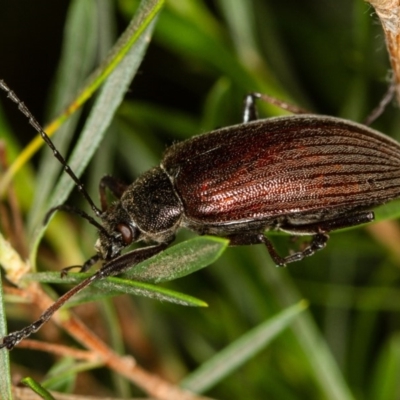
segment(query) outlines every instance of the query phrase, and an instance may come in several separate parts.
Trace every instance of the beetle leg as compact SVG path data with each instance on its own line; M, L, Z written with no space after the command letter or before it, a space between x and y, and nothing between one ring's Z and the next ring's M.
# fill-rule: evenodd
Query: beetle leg
M257 110L255 103L255 99L259 99L294 114L310 114L311 112L299 107L268 95L255 92L251 92L245 97L242 121L245 123L256 120L258 119Z
M261 233L250 233L252 234L238 235L232 235L227 237L230 241L230 246L242 245L246 245L263 244L266 246L269 253L276 265L281 267L285 266L289 262L293 262L291 261L286 261L286 258L281 257L277 252L274 247L271 241L267 238ZM297 260L292 260L297 262ZM295 256L293 255L288 257Z
M392 78L391 82L386 92L383 96L379 103L366 118L364 122L365 125L370 126L384 111L385 110L387 105L392 101L394 96L396 93L397 85L396 80Z
M284 266L289 263L300 261L306 257L312 256L315 252L324 248L326 244L329 239L329 235L325 233L318 233L312 237L310 244L302 251L292 254L283 258L283 264L276 264L279 266ZM269 249L267 245L268 251Z
M262 234L258 233L253 233L242 235L232 235L228 237L231 246L240 245L264 244L273 260L277 266L282 267L290 263L299 261L314 254L315 252L324 248L329 238L327 232L338 229L357 225L373 221L374 217L374 213L370 211L363 211L344 216L334 219L306 225L293 225L289 224L280 226L280 229L294 235L313 235L310 244L302 251L283 257L278 254L271 241Z
M256 99L255 93L250 93L245 97L244 104L242 120L244 124L245 123L256 120L258 119L258 115L257 110L255 103L255 99Z
M296 226L291 225L287 226L283 225L279 228L295 235L304 234L314 234L310 243L303 251L297 252L282 259L283 264L276 263L279 266L283 266L288 263L299 261L306 257L313 255L315 252L324 248L329 238L327 232L334 230L358 225L370 222L374 220L374 213L371 211L364 211L360 212L355 212L351 214L334 219L306 225ZM277 262L270 250L271 244L265 243L274 261Z
M77 268L79 273L83 273L88 272L92 265L94 265L100 258L101 257L97 254L85 261L83 265L77 265L66 267L62 269L60 274L62 278L66 277L68 274L70 270Z
M102 177L99 183L99 187L100 201L102 212L106 211L108 207L106 195L106 188L118 199L120 198L127 188L129 186L124 183L118 179L108 175Z
M324 233L319 233L313 236L311 243L303 251L295 253L285 257L282 257L278 254L271 241L261 233L261 234L233 235L228 237L230 240L230 246L240 245L244 245L263 244L267 247L268 252L275 263L278 267L283 267L290 263L302 260L304 258L313 255L317 251L325 247L327 240L328 242L329 236Z

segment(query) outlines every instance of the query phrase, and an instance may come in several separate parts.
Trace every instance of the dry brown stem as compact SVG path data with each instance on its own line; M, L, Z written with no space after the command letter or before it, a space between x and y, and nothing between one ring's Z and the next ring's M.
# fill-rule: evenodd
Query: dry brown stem
M53 396L56 400L123 400L123 399L111 397L100 397L86 396L66 394L51 392ZM43 399L36 394L30 389L26 388L18 387L14 387L13 392L14 400L41 400ZM150 398L133 398L130 400L154 400L156 399ZM128 398L124 400L129 400Z
M400 103L400 0L367 0L374 8L380 20L385 35L387 48L396 84L397 101Z
M129 356L121 356L117 354L101 340L80 320L72 315L66 319L60 317L60 313L56 313L51 320L59 325L85 347L88 351L85 352L73 350L63 346L44 345L40 346L42 350L58 353L62 351L63 355L76 356L80 359L95 360L123 376L154 398L161 400L205 400L205 398L191 393L165 380L158 376L147 371L138 365L133 357ZM51 298L47 296L37 284L33 284L26 288L29 293L33 303L37 305L42 311L46 309L54 302ZM38 345L34 341L28 342L28 346L38 348Z

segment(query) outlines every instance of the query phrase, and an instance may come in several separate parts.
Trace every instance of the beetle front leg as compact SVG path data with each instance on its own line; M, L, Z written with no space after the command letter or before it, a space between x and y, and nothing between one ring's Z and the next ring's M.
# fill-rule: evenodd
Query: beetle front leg
M166 242L141 248L135 249L116 258L111 260L102 266L93 276L93 280L99 280L111 276L119 275L135 265L148 259L166 249L170 245L174 238L172 238Z

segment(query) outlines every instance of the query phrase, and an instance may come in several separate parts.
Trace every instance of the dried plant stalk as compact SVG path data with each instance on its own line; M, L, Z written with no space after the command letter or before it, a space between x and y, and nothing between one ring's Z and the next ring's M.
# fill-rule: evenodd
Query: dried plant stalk
M400 0L367 0L374 8L381 22L383 30L385 35L387 48L396 84L396 93L398 102L400 103Z

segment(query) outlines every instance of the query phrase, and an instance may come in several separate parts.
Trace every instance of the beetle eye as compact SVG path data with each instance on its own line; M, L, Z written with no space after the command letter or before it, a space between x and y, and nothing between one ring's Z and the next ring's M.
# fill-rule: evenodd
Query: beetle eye
M128 225L121 223L117 225L117 229L118 231L121 235L123 242L127 245L131 244L133 241L133 233L131 229Z

